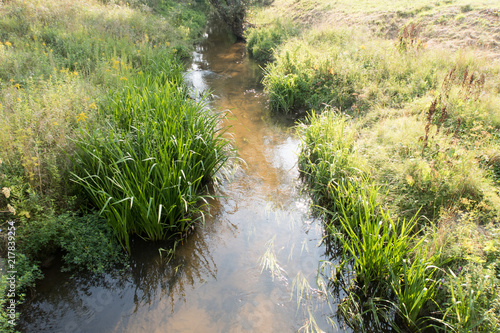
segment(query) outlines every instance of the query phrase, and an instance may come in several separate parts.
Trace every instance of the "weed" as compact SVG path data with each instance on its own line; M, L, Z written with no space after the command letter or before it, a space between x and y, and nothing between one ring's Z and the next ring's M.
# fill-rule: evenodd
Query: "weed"
M424 48L424 45L422 41L419 37L422 29L420 25L412 23L405 26L399 33L398 41L396 44L397 49L401 52L407 52L411 50L416 51Z

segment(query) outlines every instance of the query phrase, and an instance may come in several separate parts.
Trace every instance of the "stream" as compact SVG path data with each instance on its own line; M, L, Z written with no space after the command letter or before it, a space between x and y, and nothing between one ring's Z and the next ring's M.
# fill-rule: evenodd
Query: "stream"
M177 248L175 258L168 263L158 253L158 245L136 241L132 249L131 268L125 271L97 277L87 273L72 274L58 272L58 266L47 270L45 279L38 284L33 298L23 306L18 328L23 332L293 332L311 330L312 317L324 332L343 332L335 323L336 302L328 302L316 283L316 275L321 260L328 259L324 245L320 245L323 231L321 221L312 217L308 195L302 194L297 163L299 140L293 135L292 122L270 113L261 83L262 69L248 57L243 43L235 43L223 29L212 26L201 44L197 46L185 80L193 87L193 94L212 93L210 106L218 110L229 110L226 122L241 159L245 161L229 180L222 180L216 198L210 202L212 207L203 227L198 228ZM306 285L302 292L297 293L297 285Z

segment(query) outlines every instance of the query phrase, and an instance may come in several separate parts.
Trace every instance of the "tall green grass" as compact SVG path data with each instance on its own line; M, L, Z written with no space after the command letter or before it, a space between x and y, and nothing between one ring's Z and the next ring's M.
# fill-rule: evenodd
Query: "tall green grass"
M75 179L86 191L93 202L112 225L125 248L130 251L129 234L137 234L151 240L163 239L171 235L185 234L204 213L200 206L204 201L202 191L228 159L229 141L223 137L224 129L218 125L222 115L208 110L204 101L190 99L187 89L175 82L179 77L180 66L172 76L171 69L172 63L165 62L161 67L157 66L138 77L111 98L108 105L101 108L101 117L111 116L105 127L86 127L77 143L77 156L74 163L79 167Z
M433 305L437 291L436 278L437 266L440 261L440 250L436 249L430 254L426 238L421 236L418 231L418 216L407 220L400 218L394 219L391 214L380 202L384 197L381 186L374 184L371 174L355 144L357 129L351 120L337 112L326 111L320 115L311 115L306 121L309 126L303 124L298 127L303 141L303 147L299 160L299 166L312 193L313 199L329 212L326 229L332 240L340 246L337 268L337 274L343 278L336 278L336 284L340 283L349 295L339 307L342 315L352 327L364 331L369 325L378 330L386 329L387 325L395 328L406 327L417 330L429 327L434 323L425 309Z
M347 28L323 29L306 31L300 38L287 39L274 53L277 60L265 68L264 87L269 96L271 107L285 113L300 109L310 109L321 110L326 105L356 114L374 106L399 107L416 98L424 95L438 86L439 74L444 72L447 64L438 56L422 52L400 52L391 42L381 40L373 41Z
M281 22L281 20L277 20L262 29L250 29L246 34L247 42L246 46L251 56L256 60L260 62L267 62L275 60L274 54L275 48L288 39L298 34L300 30L290 21Z
M367 170L363 164L363 158L356 151L354 144L356 137L356 129L346 116L331 110L319 114L313 113L297 128L302 141L303 148L299 157L299 168L309 183L312 194L315 199L325 205L334 204L335 193L331 190L344 186L348 183L355 183L363 178ZM333 212L337 207L329 207Z

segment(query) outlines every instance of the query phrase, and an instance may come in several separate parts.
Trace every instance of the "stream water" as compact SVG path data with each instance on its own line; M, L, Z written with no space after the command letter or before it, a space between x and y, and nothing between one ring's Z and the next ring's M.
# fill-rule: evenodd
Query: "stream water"
M135 243L131 268L124 273L107 275L100 277L84 274L71 275L58 272L56 268L47 271L45 279L37 286L35 296L23 307L19 329L24 332L255 332L297 332L313 318L324 331L342 331L327 322L336 309L327 303L323 294L317 290L316 275L320 260L325 259L325 247L319 246L322 236L321 222L312 218L308 197L301 194L297 166L299 143L290 129L290 121L269 114L260 82L263 71L247 57L244 43L234 43L224 30L213 27L193 54L193 61L186 77L195 92L211 91L213 95L211 106L220 110L229 110L227 121L240 157L246 162L229 181L224 181L219 190L220 197L212 201L211 216L206 219L205 227L197 229L177 250L175 258L167 264L158 254L158 244ZM297 295L296 282L311 284L302 295Z

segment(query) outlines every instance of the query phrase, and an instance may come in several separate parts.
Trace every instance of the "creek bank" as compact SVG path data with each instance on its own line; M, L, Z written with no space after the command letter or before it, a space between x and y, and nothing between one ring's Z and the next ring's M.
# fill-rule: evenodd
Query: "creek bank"
M500 150L496 137L500 129L497 87L500 68L491 58L494 47L451 52L443 49L429 49L424 36L416 34L419 25L400 26L397 40L387 40L375 37L367 29L363 35L351 27L322 25L323 15L307 15L320 7L296 5L285 15L280 6L287 1L277 1L271 7L255 9L253 16L255 28L248 30L249 52L269 55L264 84L273 108L285 113L309 106L312 114L297 127L303 144L299 162L313 199L328 212L325 223L345 261L337 267L340 283L349 295L340 306L346 322L357 331L377 323L398 328L411 326L414 331L432 325L441 331L450 328L460 331L479 327L485 331L495 331L499 324L499 215L500 209L497 155ZM382 248L363 231L373 227L381 221L391 229L378 231L386 244ZM401 253L392 242L396 232L399 242L406 239L409 243ZM465 21L472 20L479 9L461 11ZM369 9L354 6L355 15L361 18ZM386 248L393 248L395 252L385 253ZM309 24L299 25L306 18Z

